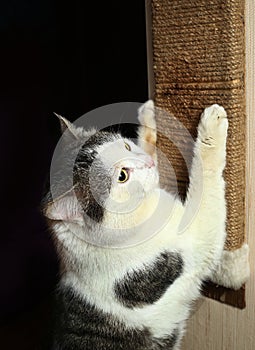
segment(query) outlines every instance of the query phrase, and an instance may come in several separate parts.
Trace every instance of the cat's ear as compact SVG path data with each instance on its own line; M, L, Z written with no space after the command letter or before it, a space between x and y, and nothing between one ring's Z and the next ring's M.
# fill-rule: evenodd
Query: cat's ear
M54 113L58 118L60 122L61 131L65 138L69 139L69 141L72 140L77 140L78 138L78 134L77 129L72 123L62 116L54 112Z
M44 207L44 215L48 218L52 220L62 221L69 222L80 221L82 218L82 210L75 194L74 189L71 189L71 190L62 195L55 199L47 203Z

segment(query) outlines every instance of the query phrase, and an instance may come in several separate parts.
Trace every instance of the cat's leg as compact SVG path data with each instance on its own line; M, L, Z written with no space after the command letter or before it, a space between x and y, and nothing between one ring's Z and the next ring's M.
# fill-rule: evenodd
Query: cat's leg
M225 186L222 174L225 166L226 156L226 142L228 123L225 110L216 104L204 110L198 129L198 136L194 150L194 157L191 170L189 193L185 206L185 213L180 224L180 230L175 241L176 245L176 250L181 252L184 262L182 273L166 291L160 299L148 306L137 310L144 323L151 331L155 338L162 339L167 335L179 334L173 349L179 349L181 339L184 332L185 322L189 315L191 302L199 297L199 291L203 278L208 277L219 260L222 253L225 239L226 207L225 198Z
M138 111L138 119L140 123L140 125L138 131L138 145L147 153L152 157L155 162L157 161L156 146L156 142L157 138L156 129L155 110L153 101L149 100L140 107Z
M225 187L223 176L226 160L226 144L228 124L227 115L223 107L215 104L205 109L201 117L200 123L198 127L198 135L194 149L194 156L191 169L190 178L190 184L185 207L185 213L181 225L181 239L187 239L192 246L194 263L195 268L194 272L202 278L208 277L220 259L223 249L226 233L225 234L226 216Z

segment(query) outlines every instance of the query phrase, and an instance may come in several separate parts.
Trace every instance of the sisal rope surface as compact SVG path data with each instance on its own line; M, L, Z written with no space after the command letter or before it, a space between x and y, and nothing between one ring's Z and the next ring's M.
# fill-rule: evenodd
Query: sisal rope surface
M223 105L229 116L229 127L227 151L227 165L225 173L225 177L227 184L226 193L228 208L228 235L225 248L231 250L241 247L245 237L245 130L245 106L244 73L245 69L244 20L244 0L152 0L152 43L154 86L154 98L156 106L173 114L189 131L194 138L201 113L206 106L216 103ZM158 148L168 156L175 171L177 177L179 193L184 195L188 185L188 176L187 167L177 147L167 141L163 134L158 134ZM180 143L184 144L182 152L192 159L192 147L186 145L180 132ZM169 175L163 165L159 161L162 183L169 181ZM169 127L169 119L163 116L157 118L163 129Z

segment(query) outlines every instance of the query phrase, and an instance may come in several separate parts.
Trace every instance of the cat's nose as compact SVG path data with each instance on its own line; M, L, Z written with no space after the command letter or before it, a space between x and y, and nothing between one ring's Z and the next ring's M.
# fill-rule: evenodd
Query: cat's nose
M155 163L153 159L149 156L147 158L146 156L145 162L146 166L150 168L155 166Z
M142 161L144 166L150 168L154 167L155 165L155 163L151 156L139 153L136 154L136 155L140 160L141 161Z

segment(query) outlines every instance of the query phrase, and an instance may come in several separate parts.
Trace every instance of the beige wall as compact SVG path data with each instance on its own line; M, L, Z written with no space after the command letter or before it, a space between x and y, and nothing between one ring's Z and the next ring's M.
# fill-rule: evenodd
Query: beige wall
M255 248L255 99L254 92L255 78L254 80L255 68L254 42L255 34L255 4L254 0L246 0L246 83L247 105L247 185L247 239L250 249L250 256L251 276L250 280L247 284L246 298L247 306L245 310L239 310L205 298L198 302L197 309L191 318L188 324L188 330L183 342L182 350L255 350Z

